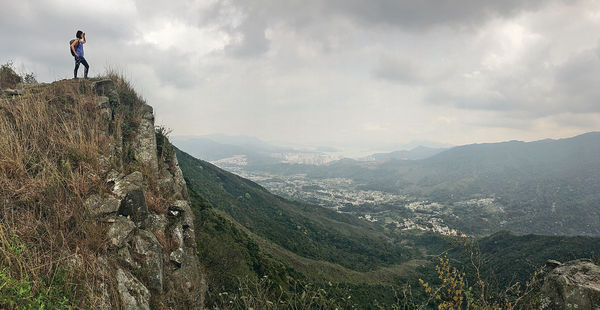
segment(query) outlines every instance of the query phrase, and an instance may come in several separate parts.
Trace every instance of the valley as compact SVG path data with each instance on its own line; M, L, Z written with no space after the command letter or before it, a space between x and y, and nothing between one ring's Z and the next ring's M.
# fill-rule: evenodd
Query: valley
M529 233L555 235L600 235L600 196L599 192L600 178L597 170L600 134L589 133L572 138L529 142L512 141L501 143L467 145L444 150L435 150L424 156L421 147L415 160L388 158L381 160L360 160L344 159L322 164L287 163L273 158L267 161L268 153L263 151L261 161L253 160L253 156L241 154L211 161L217 166L254 181L276 194L290 200L318 205L342 213L346 213L392 230L422 230L448 235L484 236L504 230L525 234ZM401 152L406 158L409 151Z
M228 165L223 168L260 184L273 193L288 199L317 205L343 213L352 214L360 219L379 224L393 229L406 230L420 230L455 236L461 233L456 227L450 227L446 225L443 218L449 215L447 207L437 202L431 202L407 195L391 193L382 191L365 189L363 184L357 184L350 178L335 178L313 179L304 174L289 175L278 175L266 172L244 170L242 166ZM482 199L492 205L494 199ZM464 204L472 204L477 202L468 201Z

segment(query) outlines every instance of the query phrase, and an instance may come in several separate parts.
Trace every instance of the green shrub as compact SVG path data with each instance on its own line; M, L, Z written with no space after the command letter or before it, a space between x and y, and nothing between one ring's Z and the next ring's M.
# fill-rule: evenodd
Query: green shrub
M23 79L19 75L15 73L12 61L0 66L0 89L11 88L16 88L17 84L23 82Z

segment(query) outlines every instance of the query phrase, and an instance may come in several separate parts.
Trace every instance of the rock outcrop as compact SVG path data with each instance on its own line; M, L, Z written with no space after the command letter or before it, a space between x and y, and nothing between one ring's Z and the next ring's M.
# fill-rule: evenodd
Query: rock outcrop
M541 309L557 310L568 309L593 310L600 310L600 266L596 265L590 260L581 259L562 264L556 261L550 261L547 265L548 273L545 278L541 293Z
M107 225L108 252L100 259L104 262L102 270L106 277L114 279L118 298L106 299L99 303L100 308L148 309L159 308L199 309L203 307L203 297L206 287L196 254L196 244L194 238L194 218L188 202L186 186L174 152L166 155L158 153L152 108L141 102L123 103L112 79L93 82L92 88L97 94L97 106L101 119L108 122L106 134L116 136L111 158L106 158L105 185L110 189L108 193L95 194L87 198L83 206L87 216ZM117 123L129 117L136 126L128 128L128 136L121 130L116 129ZM163 151L170 146L161 141ZM114 299L119 299L119 304L115 304Z

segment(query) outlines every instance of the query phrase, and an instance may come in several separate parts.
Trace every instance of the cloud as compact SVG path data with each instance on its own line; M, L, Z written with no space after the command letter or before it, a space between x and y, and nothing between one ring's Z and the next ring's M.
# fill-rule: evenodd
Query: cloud
M426 77L421 64L419 64L417 60L388 54L381 56L376 67L373 72L375 76L383 79L409 84L425 81Z
M367 132L385 132L389 131L389 128L386 126L379 123L373 122L366 122L368 123L363 123L361 126L362 130L366 131Z
M312 0L291 0L287 1L271 0L246 1L242 0L229 0L227 1L213 1L209 11L214 15L206 19L206 23L219 24L236 39L231 41L228 50L232 56L244 57L261 55L269 51L270 41L266 34L270 27L279 27L286 26L309 35L318 40L328 40L331 29L336 20L347 20L359 27L373 28L388 27L411 32L421 32L442 27L475 28L493 18L507 18L528 10L534 10L559 0L546 1L530 0L510 0L504 1L482 0L441 1L435 0L416 1L402 0L375 0L371 1L353 0L332 0L328 1ZM315 24L321 25L319 32L312 31L311 26Z
M233 56L249 57L258 56L267 52L269 48L270 40L266 37L267 25L264 20L260 20L256 18L246 19L242 24L235 28L235 32L234 35L236 39L231 42L227 47L227 52L230 52Z
M554 81L553 96L561 101L554 104L554 108L559 111L575 113L600 113L600 105L598 105L600 98L600 74L600 58L597 53L597 49L580 52L557 66L554 76Z
M427 102L444 105L452 105L459 108L470 110L490 110L506 112L511 116L524 118L539 117L563 113L600 113L600 107L597 103L600 98L600 89L596 86L600 84L600 60L594 48L571 55L560 63L545 64L539 61L528 59L520 63L521 69L513 71L498 73L492 73L485 77L477 75L460 77L452 81L445 81L438 85L432 85L427 94Z
M510 0L504 1L482 0L463 0L459 1L437 0L412 1L408 0L378 0L374 1L348 0L327 1L328 4L326 8L328 12L343 12L368 24L388 24L416 30L420 30L438 26L475 26L485 22L490 18L499 17L508 17L517 14L521 11L535 9L547 4L543 1L529 0Z
M427 0L421 1L399 0L375 0L371 1L353 0L332 0L328 1L312 0L292 0L283 2L276 0L261 0L253 1L233 0L225 3L238 8L248 15L254 15L273 20L284 20L299 27L320 19L342 16L366 24L377 25L386 24L415 30L447 25L464 26L475 26L485 22L491 18L513 16L525 11L538 9L557 1L519 0L494 1L490 0L462 0L458 1L442 0Z
M67 2L63 0L32 1L22 0L4 2L0 14L0 35L6 44L0 45L0 61L12 59L29 71L35 70L41 81L71 77L73 61L65 45L79 27L88 33L86 53L93 75L102 73L107 65L123 70L157 112L157 119L180 136L214 133L253 135L271 141L293 141L307 145L391 145L399 141L441 139L453 145L494 139L519 139L558 137L578 131L598 130L600 53L598 30L600 26L600 2L591 0L458 1L356 0L202 0L144 1L140 0Z

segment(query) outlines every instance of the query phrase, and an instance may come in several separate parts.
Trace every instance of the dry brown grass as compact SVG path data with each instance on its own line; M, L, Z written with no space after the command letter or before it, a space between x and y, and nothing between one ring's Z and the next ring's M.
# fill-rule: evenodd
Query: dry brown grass
M170 201L166 199L159 196L157 196L151 192L147 192L145 193L146 197L146 202L150 210L154 212L154 213L166 215L168 211L168 208L171 203Z
M23 82L23 78L15 73L14 70L13 65L10 61L9 63L1 65L0 68L0 89L7 88L12 88L14 89L17 85L19 83Z
M165 232L163 231L155 231L153 232L159 243L165 252L169 253L175 250L180 246L174 238L169 234L165 234Z
M107 249L103 227L85 219L81 208L83 200L92 193L100 190L103 178L98 158L109 150L112 137L105 134L108 130L107 125L99 122L100 118L96 107L96 98L88 81L62 81L47 85L29 88L24 96L0 99L0 267L14 279L28 279L32 284L34 293L43 293L52 283L58 272L66 272L65 290L71 291L74 299L92 301L99 296L88 293L96 290L88 286L97 281L97 263L95 257ZM15 242L21 249L15 252Z

